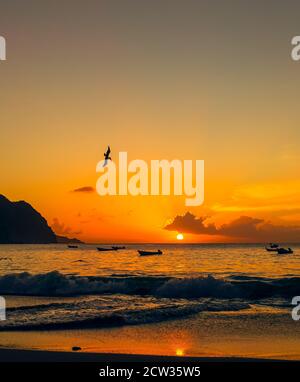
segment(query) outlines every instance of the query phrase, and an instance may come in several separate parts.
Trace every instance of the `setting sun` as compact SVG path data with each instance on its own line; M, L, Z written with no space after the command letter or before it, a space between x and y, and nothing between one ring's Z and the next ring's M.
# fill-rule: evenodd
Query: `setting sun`
M179 233L178 233L176 237L178 241L179 240L183 240L184 238L183 234Z
M184 356L184 350L182 349L176 349L176 355L179 356Z

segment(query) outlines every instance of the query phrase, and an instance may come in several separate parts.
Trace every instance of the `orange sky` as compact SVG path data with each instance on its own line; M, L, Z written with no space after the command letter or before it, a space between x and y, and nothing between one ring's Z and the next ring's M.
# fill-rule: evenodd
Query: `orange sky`
M290 38L299 32L298 13L295 7L273 5L266 8L258 1L236 4L230 14L225 5L212 1L183 1L142 2L138 1L90 2L89 6L74 0L71 8L63 1L58 8L49 2L46 6L30 0L16 8L9 4L1 6L0 34L7 38L7 62L0 62L1 192L12 200L24 199L40 211L59 232L91 242L128 241L162 242L175 240L177 232L163 229L172 219L189 211L197 217L206 216L218 227L242 216L257 218L278 226L300 226L300 210L299 155L300 136L298 111L300 80L300 64L290 60ZM205 203L202 207L186 208L182 197L101 197L94 193L75 193L70 191L85 186L95 187L98 176L95 171L96 164L102 157L107 144L111 145L113 157L120 151L127 151L130 159L205 159ZM187 233L184 241L239 241L245 238Z

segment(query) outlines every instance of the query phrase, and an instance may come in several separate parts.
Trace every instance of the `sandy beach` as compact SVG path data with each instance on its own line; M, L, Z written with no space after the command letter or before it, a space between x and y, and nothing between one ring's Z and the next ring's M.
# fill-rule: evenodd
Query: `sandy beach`
M288 360L299 361L299 331L300 327L291 320L288 314L263 314L246 311L233 313L203 313L182 319L149 324L99 329L36 331L28 331L0 332L0 338L1 344L0 361L27 361L46 362L50 361L65 362L106 362L153 361L176 360L217 361ZM71 351L74 346L80 347L80 351Z
M5 349L0 349L0 362L126 362L203 362L262 362L271 361L277 362L280 360L273 360L253 358L233 357L188 357L166 356L162 356L134 354L97 353L65 352L45 351L27 350Z

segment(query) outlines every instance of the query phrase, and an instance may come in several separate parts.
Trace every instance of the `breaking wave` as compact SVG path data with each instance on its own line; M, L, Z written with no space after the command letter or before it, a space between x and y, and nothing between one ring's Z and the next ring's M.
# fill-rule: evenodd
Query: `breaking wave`
M49 273L33 275L28 273L11 274L0 276L0 295L37 296L43 296L41 300L37 299L33 304L29 304L26 297L23 305L7 306L7 321L0 321L0 331L25 330L48 330L96 328L127 325L135 325L158 322L173 319L183 318L201 312L239 311L250 307L250 304L272 305L285 306L285 300L290 300L291 296L299 295L300 287L300 278L294 277L277 279L239 276L235 276L225 279L219 279L211 276L192 278L185 278L118 275L107 277L64 275L55 271Z
M233 276L228 279L219 279L212 276L193 278L181 278L141 276L121 276L105 277L64 275L56 271L47 273L34 275L25 272L23 273L0 276L0 294L9 295L50 296L102 295L107 294L114 294L137 295L143 296L147 295L159 297L176 298L195 299L203 297L208 297L222 299L228 299L237 298L255 300L270 297L289 297L299 294L300 290L300 278L296 277L275 279L238 276Z
M89 298L83 301L68 303L69 302L46 304L9 308L7 310L7 320L0 322L0 331L13 331L81 329L111 327L127 325L137 325L158 322L173 319L183 318L200 312L219 311L237 311L247 308L248 305L237 301L227 302L206 300L199 302L183 300L158 299L154 297L139 297L118 295L99 298Z

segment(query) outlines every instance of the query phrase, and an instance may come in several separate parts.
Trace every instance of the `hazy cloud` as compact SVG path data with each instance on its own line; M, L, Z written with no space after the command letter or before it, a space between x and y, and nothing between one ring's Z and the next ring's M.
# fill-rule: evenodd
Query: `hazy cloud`
M73 235L79 234L82 232L80 231L76 231L72 230L68 225L67 227L64 223L60 223L58 219L56 218L54 218L53 223L51 227L56 234L59 235L68 235L72 234Z
M263 183L243 185L235 189L231 198L220 203L216 203L212 206L212 210L219 212L226 212L259 211L267 211L271 212L278 211L292 211L296 209L300 209L300 181L298 180L285 181L284 187L281 183Z
M94 187L88 186L83 186L85 187L81 187L73 190L72 192L81 193L91 193L95 191Z

